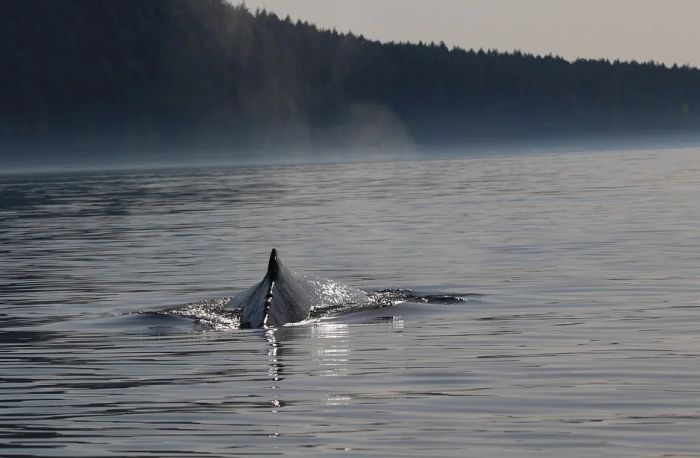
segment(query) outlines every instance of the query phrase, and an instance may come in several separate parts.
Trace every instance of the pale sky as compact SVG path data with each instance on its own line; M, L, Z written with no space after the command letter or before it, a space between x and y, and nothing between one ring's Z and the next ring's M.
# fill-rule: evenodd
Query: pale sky
M246 5L253 10L264 7L281 15L312 22L324 28L336 28L340 31L350 31L383 41L443 41L450 46L491 49L509 51L517 49L536 54L554 54L569 58L583 57L646 61L653 60L670 64L689 64L700 67L700 0L338 0L246 0Z

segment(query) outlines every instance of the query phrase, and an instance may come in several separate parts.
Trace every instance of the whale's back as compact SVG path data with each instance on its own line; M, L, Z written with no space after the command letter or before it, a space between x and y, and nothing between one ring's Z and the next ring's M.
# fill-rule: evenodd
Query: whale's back
M241 327L283 326L284 324L302 321L308 318L312 310L320 308L337 307L349 304L361 304L369 302L369 298L365 292L336 281L316 277L293 271L287 268L273 249L270 258L266 274L261 282L233 298L230 305L241 308Z

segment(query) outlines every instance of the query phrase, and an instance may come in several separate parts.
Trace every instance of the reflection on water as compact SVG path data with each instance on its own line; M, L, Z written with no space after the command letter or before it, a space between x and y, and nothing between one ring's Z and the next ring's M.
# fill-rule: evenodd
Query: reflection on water
M273 393L273 397L270 402L274 412L278 411L276 409L283 406L282 402L277 396L278 383L284 378L281 375L284 367L280 360L282 356L282 350L281 345L277 342L274 329L269 329L264 331L268 344L268 359L269 365L268 376L271 382L271 386L269 387Z
M311 326L311 338L313 339L312 354L312 358L322 368L320 372L320 376L342 376L347 370L351 353L349 337L349 329L348 324L327 322L321 322Z
M696 322L700 303L700 154L696 151L651 151L643 152L482 157L467 160L184 171L0 177L0 456L226 457L255 455L318 456L649 457L700 456L700 333ZM315 318L306 324L269 330L239 330L236 316L226 309L226 299L259 280L274 245L293 267L369 290L394 305Z

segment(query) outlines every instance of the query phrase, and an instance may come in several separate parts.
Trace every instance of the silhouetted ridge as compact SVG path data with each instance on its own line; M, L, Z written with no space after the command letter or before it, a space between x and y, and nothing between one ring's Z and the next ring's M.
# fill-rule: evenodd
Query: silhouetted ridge
M558 57L447 48L444 44L379 43L350 34L341 34L260 11L253 14L242 6L233 6L218 0L0 0L0 101L0 144L20 152L22 146L61 145L66 148L108 145L122 152L158 150L178 146L182 152L211 147L232 151L298 146L322 151L327 146L370 147L387 143L393 145L454 143L537 132L545 134L631 132L640 129L697 129L700 125L700 72L696 68L593 60L567 61Z

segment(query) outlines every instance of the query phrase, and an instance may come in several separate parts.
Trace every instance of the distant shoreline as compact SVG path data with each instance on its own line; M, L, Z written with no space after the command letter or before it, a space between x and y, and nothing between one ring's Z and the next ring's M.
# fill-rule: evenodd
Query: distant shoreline
M520 144L510 143L499 145L468 146L461 148L457 146L446 147L438 150L417 150L402 154L398 152L365 152L365 154L305 155L257 154L255 159L235 160L221 158L156 162L125 161L120 163L102 164L53 164L49 166L29 166L25 165L4 167L0 172L1 177L28 175L114 173L134 173L161 170L198 170L273 167L311 166L316 165L348 164L452 160L530 155L617 153L631 151L667 151L688 150L700 152L700 135L678 135L671 138L662 136L639 139L624 137L604 139L589 138L577 143L552 141L548 144Z
M4 167L52 168L142 164L300 162L348 162L379 157L412 157L453 151L490 151L506 148L576 147L583 142L642 143L654 136L668 136L667 144L700 136L700 69L688 66L667 66L659 63L579 59L570 61L557 56L450 47L442 43L384 43L259 11L221 1L180 0L94 0L83 2L25 0L5 3L0 25L5 40L13 45L4 54L0 82L0 155Z

